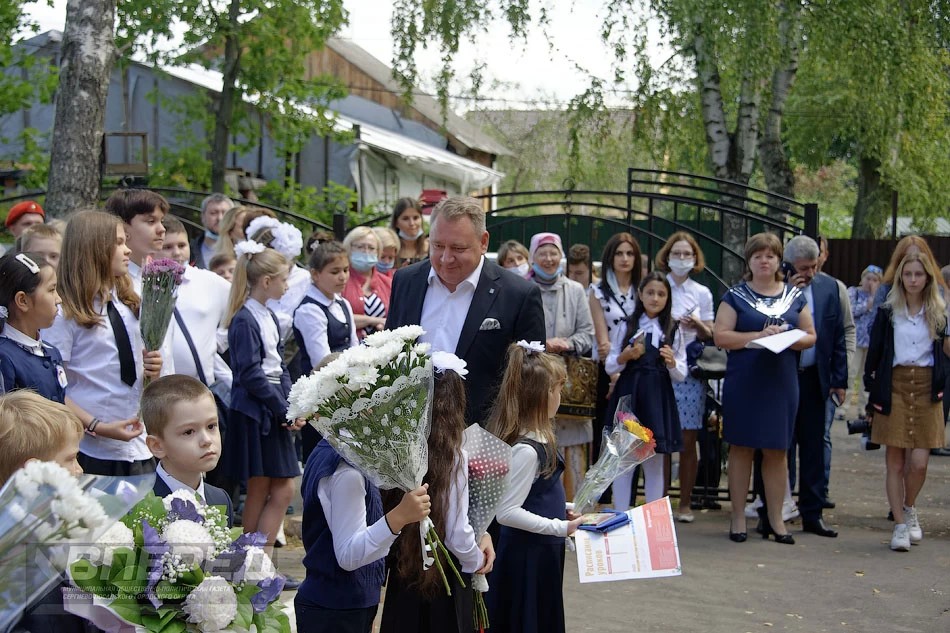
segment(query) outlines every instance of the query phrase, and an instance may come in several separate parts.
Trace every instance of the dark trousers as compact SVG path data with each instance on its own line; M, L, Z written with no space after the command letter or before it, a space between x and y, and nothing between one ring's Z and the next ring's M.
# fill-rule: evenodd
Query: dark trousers
M808 367L799 372L799 384L800 400L796 418L794 439L798 449L799 498L798 505L803 520L816 520L821 517L825 482L824 432L825 428L825 405L828 395L822 393L817 367ZM793 445L789 458L790 462L795 458Z
M378 609L378 605L360 609L328 609L303 603L298 597L294 604L298 633L371 633L374 620Z

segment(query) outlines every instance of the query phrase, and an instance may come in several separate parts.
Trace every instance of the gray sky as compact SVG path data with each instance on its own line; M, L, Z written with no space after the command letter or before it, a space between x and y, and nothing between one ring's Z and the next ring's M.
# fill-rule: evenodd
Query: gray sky
M545 0L551 20L547 39L538 27L532 28L526 40L509 41L509 32L505 25L496 23L475 41L462 44L455 67L461 83L453 93L460 92L468 72L479 62L486 64L482 94L503 99L497 102L478 102L481 108L532 108L536 100L564 103L589 86L589 75L577 70L578 65L603 78L612 76L610 64L612 55L601 42L599 33L603 20L603 0L577 0L570 2ZM389 65L392 57L392 40L390 34L392 7L390 0L344 0L350 15L349 23L339 35L356 43ZM54 0L52 8L42 0L28 6L28 11L44 30L64 28L66 0ZM434 76L440 65L438 50L429 50L418 53L418 66L423 78ZM455 110L464 111L475 106L471 101L459 100L454 102ZM501 87L490 89L491 81L501 82Z

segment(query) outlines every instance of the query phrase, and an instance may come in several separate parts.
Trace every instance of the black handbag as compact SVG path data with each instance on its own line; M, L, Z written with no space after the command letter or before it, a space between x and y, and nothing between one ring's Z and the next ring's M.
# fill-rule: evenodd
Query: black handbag
M694 340L686 348L687 367L691 376L698 379L719 379L724 377L726 371L727 355L725 351L713 345L704 343L698 340Z

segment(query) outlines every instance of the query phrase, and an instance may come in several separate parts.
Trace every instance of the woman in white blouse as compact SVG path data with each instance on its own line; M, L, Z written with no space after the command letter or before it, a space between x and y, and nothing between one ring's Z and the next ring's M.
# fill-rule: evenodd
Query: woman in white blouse
M671 236L657 254L655 262L656 269L666 273L672 291L672 316L679 322L680 343L684 349L695 340L711 341L714 314L712 293L707 287L690 278L690 274L700 274L704 269L704 255L697 242L691 234L681 231ZM695 519L691 511L691 496L697 473L698 462L697 445L698 434L705 420L706 383L687 374L683 382L674 382L673 387L683 435L683 448L679 455L679 474L680 488L678 521L688 523Z
M895 523L889 548L896 551L909 551L911 543L921 542L923 534L915 504L926 478L930 449L944 446L944 430L941 403L950 353L950 341L947 337L947 320L946 305L941 295L942 278L932 258L923 251L905 255L898 266L893 286L877 314L872 328L864 375L870 403L868 412L872 423L872 441L886 446L886 492Z

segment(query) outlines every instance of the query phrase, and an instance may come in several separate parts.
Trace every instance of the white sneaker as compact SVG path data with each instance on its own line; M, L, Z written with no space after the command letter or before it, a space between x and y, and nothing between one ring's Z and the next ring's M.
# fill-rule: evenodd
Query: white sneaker
M915 507L904 507L904 511L905 521L908 528L910 542L913 544L919 543L923 537L922 529L920 525L917 511Z
M793 519L798 518L800 515L797 505L794 501L788 500L783 503L782 511L783 521L789 521Z
M758 509L762 507L763 503L761 499L757 497L754 502L750 503L745 506L744 513L746 518L758 518Z
M905 552L910 550L910 538L908 528L906 524L897 524L894 526L892 538L890 542L890 549L894 551L903 551Z

